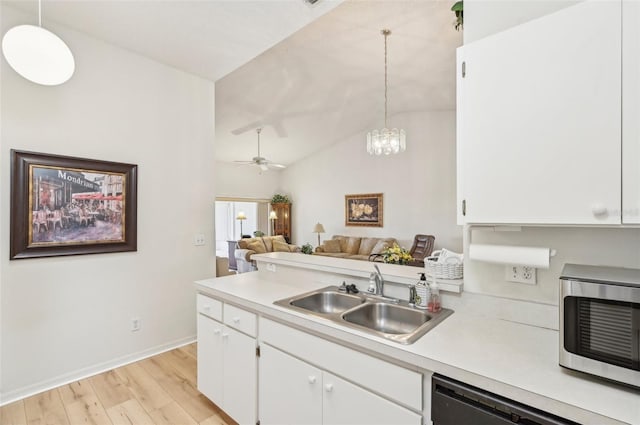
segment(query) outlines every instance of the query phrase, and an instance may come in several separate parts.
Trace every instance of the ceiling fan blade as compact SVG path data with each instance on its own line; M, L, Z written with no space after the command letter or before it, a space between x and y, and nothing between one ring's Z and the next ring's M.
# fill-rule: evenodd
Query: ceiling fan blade
M255 121L253 122L237 128L230 132L234 135L239 135L248 131L253 130L261 126L263 124L259 121Z
M250 165L255 164L255 161L233 161L234 163L244 165Z
M287 167L286 166L282 164L274 163L269 162L268 165L270 167L283 169Z

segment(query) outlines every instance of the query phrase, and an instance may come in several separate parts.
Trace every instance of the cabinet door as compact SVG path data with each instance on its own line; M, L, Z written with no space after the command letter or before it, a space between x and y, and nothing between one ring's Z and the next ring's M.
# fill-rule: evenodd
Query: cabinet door
M620 224L621 186L621 57L620 2L586 0L578 4L464 46L458 57L464 63L465 74L458 89L460 95L458 136L461 201L466 201L465 223Z
M223 325L216 321L201 314L198 314L197 323L197 340L198 338L197 351L198 364L197 371L197 382L198 390L208 398L222 408L223 400L223 358L222 335Z
M285 425L322 424L322 371L304 362L267 345L263 344L261 348L259 379L259 415L260 423L264 425Z
M411 411L333 375L327 372L323 372L323 425L330 425L416 425L420 425L422 417Z
M633 0L624 0L623 5L623 69L622 76L623 94L623 158L623 218L623 223L640 223L640 2Z
M237 331L225 326L222 333L224 361L223 380L224 393L222 409L237 422L242 425L256 423L257 395L257 373L256 340Z

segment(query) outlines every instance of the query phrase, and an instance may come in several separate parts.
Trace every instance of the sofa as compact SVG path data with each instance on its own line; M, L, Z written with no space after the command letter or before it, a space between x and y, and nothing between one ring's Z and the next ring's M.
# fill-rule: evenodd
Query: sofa
M354 237L350 236L334 235L331 240L326 240L315 250L314 255L330 256L331 257L353 259L368 261L371 254L380 254L385 249L392 246L397 242L395 238Z
M251 256L258 253L277 252L301 252L301 248L293 244L288 244L282 235L276 236L269 236L250 238L244 238L237 241L237 246L234 252L237 266L237 272L242 273L256 270L255 264L251 260Z

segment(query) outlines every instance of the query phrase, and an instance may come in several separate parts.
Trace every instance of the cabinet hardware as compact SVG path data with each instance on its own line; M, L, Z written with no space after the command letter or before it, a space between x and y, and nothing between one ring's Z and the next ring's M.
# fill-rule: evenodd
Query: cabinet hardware
M327 392L331 392L333 389L333 384L327 384L325 385L325 389Z
M466 61L463 61L461 66L462 78L465 78L466 76Z
M260 357L261 353L260 347L258 347L260 346L256 347L256 357Z
M465 216L466 216L466 200L462 200L462 215Z

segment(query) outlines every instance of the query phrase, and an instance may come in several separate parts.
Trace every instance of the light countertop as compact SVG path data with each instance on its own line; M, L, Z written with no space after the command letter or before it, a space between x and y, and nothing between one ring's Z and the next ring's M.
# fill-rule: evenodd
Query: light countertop
M413 344L403 345L340 325L323 319L274 305L274 301L327 286L327 283L290 281L285 278L280 282L261 278L260 271L200 281L196 282L198 291L251 310L262 315L341 343L364 352L444 375L577 422L594 424L613 423L640 424L640 391L596 379L584 374L566 370L558 366L558 331L457 311Z

